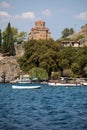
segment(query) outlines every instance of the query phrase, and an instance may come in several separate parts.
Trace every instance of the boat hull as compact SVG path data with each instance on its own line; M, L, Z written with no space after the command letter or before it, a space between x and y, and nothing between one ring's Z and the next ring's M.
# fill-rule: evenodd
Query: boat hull
M18 81L18 83L32 83L29 81Z
M87 82L83 82L82 84L83 86L87 86Z
M73 84L69 83L48 83L49 86L80 86L80 84L72 83Z
M12 85L12 88L15 89L37 89L41 87L42 86L20 86Z

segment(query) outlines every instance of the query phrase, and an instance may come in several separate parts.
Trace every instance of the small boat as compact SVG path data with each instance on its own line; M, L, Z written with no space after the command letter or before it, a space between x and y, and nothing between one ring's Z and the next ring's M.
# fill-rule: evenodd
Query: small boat
M29 77L24 77L22 78L10 81L10 83L31 83L31 79L30 81Z
M26 75L20 75L20 78L16 81L19 83L31 83L31 78L30 80L29 75L25 74Z
M51 86L73 86L71 87L76 86L80 86L80 84L74 83L58 83L52 82L48 82L48 85Z
M38 85L39 86L22 86L12 85L12 88L15 89L37 89L42 87Z
M24 78L20 78L18 81L18 83L31 83L31 79L30 81L29 77L22 77Z
M11 83L31 83L31 80L27 79L29 80L22 79L19 79L15 80L9 82Z
M87 86L87 82L83 82L82 84L83 86Z

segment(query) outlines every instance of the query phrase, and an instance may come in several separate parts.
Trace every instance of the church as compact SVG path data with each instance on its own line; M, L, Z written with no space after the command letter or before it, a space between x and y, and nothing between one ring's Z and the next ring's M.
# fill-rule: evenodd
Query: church
M39 40L40 39L47 40L51 38L51 32L48 30L50 29L45 27L45 22L41 20L39 20L35 22L35 27L31 28L31 32L29 34L29 40Z

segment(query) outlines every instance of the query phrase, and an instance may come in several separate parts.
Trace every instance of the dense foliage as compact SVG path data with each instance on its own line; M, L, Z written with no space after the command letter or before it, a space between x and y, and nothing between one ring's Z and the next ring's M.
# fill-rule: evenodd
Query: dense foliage
M29 74L31 79L36 78L39 80L47 80L48 79L48 75L45 69L37 67L33 68L29 71Z
M25 47L25 52L23 56L19 59L19 63L22 70L26 72L29 72L32 68L37 67L45 69L48 74L49 78L51 78L52 71L53 72L59 72L57 73L53 73L57 76L56 77L62 76L75 77L87 76L87 47L79 48L67 47L63 47L57 42L59 41L50 40L46 41L42 40L36 41L37 40L33 40L26 42ZM53 76L54 78L54 75Z

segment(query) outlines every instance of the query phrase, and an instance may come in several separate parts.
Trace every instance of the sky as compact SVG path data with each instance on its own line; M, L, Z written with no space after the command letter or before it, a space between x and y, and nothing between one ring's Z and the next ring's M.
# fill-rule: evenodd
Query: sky
M9 21L13 27L18 28L19 32L23 31L28 33L32 30L30 29L35 26L35 22L38 20L42 20L46 22L45 23L46 27L50 30L52 38L55 40L59 39L62 35L61 33L64 29L65 28L70 28L72 27L77 33L83 25L87 24L87 0L0 0L0 28L3 32L7 25Z

